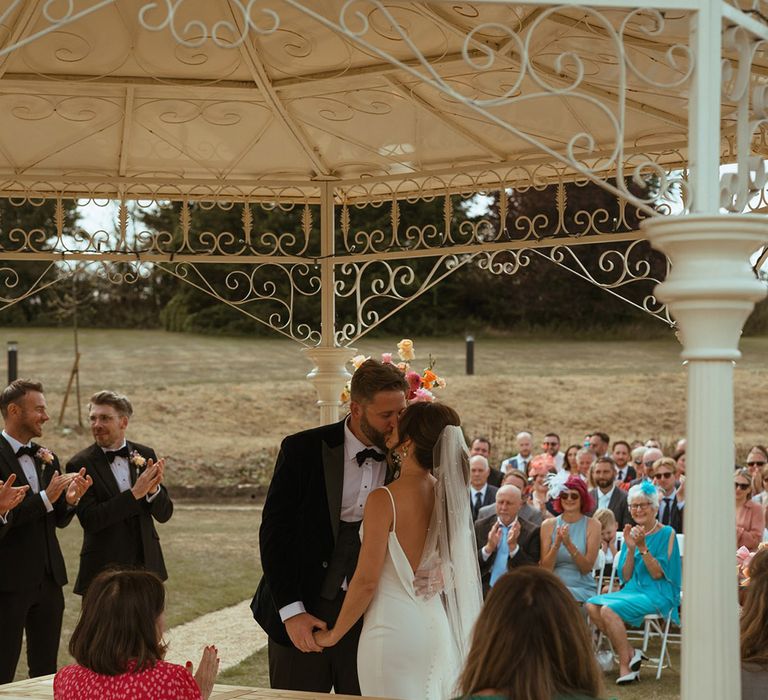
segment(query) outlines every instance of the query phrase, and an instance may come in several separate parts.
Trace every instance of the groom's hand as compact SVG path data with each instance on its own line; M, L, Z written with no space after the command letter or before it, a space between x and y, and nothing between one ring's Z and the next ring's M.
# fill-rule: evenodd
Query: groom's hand
M285 621L286 630L293 645L299 650L303 652L321 652L322 648L314 641L313 632L316 629L326 630L327 626L325 622L308 613L301 613L292 617Z
M414 579L413 583L416 594L426 600L430 599L435 595L441 593L444 589L444 582L441 564L438 559L436 564L430 568L423 568L417 569L414 573Z

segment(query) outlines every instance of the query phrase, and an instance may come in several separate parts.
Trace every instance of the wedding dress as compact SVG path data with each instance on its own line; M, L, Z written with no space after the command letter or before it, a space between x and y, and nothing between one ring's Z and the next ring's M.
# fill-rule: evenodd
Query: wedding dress
M435 448L435 474L437 478L434 507L420 568L441 567L444 591L427 600L417 595L413 585L414 573L395 533L397 514L391 492L384 486L390 497L393 511L393 528L388 537L387 554L377 590L365 616L358 648L358 672L361 691L364 696L395 698L402 700L444 700L455 695L455 687L469 647L471 629L483 602L466 480L466 446L460 427L447 426Z

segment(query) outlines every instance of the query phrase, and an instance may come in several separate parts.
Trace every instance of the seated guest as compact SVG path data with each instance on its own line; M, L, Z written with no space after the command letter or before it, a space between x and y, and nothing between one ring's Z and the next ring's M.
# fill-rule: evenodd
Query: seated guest
M547 462L541 460L537 457L531 463L529 467L528 476L530 499L530 505L541 514L542 520L558 514L551 511L551 505L548 501L548 487L546 481L548 477L554 470L550 468Z
M737 548L743 546L751 551L755 551L762 540L765 527L765 519L763 510L759 504L751 500L752 486L752 475L748 469L737 469L734 475L734 482L736 506L736 526Z
M576 472L585 483L588 483L591 468L595 458L594 453L588 448L582 448L577 452L576 459Z
M619 659L620 672L616 684L624 684L639 680L639 672L643 653L632 648L628 640L625 625L640 626L646 614L657 614L665 616L671 612L673 621L679 625L678 609L680 602L681 578L681 560L675 532L670 526L664 526L655 519L659 504L658 491L650 482L646 481L631 488L628 497L630 510L637 525L624 527L624 541L616 567L619 578L624 585L621 590L592 597L587 602L587 610L592 621L610 640Z
M140 570L124 571L108 570L96 576L91 582L83 599L81 615L70 640L69 651L77 663L60 669L53 680L54 700L201 700L207 700L211 693L219 664L216 647L205 647L199 666L193 678L190 662L187 668L163 661L166 648L163 643L165 594L163 583L155 573Z
M519 512L518 516L523 519L533 523L539 526L546 516L536 509L531 506L529 502L529 490L528 481L524 473L519 470L511 469L504 476L502 485L512 485L517 487L521 492L523 499L523 504ZM496 511L495 503L490 505L482 507L479 512L478 519L483 519L495 515Z
M748 453L746 464L753 477L753 488L754 494L762 494L765 488L765 484L762 478L762 473L768 463L768 450L763 446L758 444L751 447Z
M764 700L768 695L768 549L762 549L755 554L749 565L749 584L746 589L746 595L740 623L741 631L740 647L742 667L742 700Z
M508 458L502 461L500 467L501 473L506 473L510 469L518 469L527 474L529 464L532 458L533 440L532 434L526 431L522 431L516 435L516 442L518 453L513 457Z
M596 511L592 517L600 523L601 529L601 538L596 570L597 572L602 571L605 583L601 592L608 592L610 584L610 579L614 563L617 557L618 549L617 533L618 529L618 525L613 512L607 508L601 508Z
M576 474L577 469L576 456L581 447L579 444L572 444L566 449L563 464L563 469Z
M595 483L595 488L591 490L590 494L594 500L597 508L606 508L612 511L619 526L622 530L626 524L632 524L628 509L626 493L619 488L616 482L616 476L617 472L612 458L608 457L597 458L592 470L592 477Z
M550 497L554 499L553 508L559 515L555 518L545 520L541 527L541 565L559 577L579 603L586 601L595 592L595 581L592 574L599 549L601 527L599 523L586 515L593 511L593 503L583 480L566 472L549 477Z
M596 663L586 626L576 604L557 577L540 568L525 566L501 577L488 596L473 630L471 645L458 685L462 700L589 700L603 697L602 673Z
M684 496L684 479L681 483L676 481L676 464L672 458L663 457L654 462L653 466L652 481L659 491L659 503L658 520L663 525L669 525L678 533L683 534ZM645 455L652 451L650 449Z
M470 457L476 455L480 455L486 458L490 466L491 460L491 444L490 439L484 436L478 436L473 439L470 446ZM495 487L500 487L503 474L497 469L490 467L490 474L488 479L488 483Z
M630 483L630 487L638 484L645 480L652 480L654 475L654 466L658 460L664 457L663 452L657 448L649 448L645 447L642 459L642 468L638 468L637 474L637 478Z
M471 509L473 520L477 520L481 508L495 503L495 496L498 489L487 482L490 475L490 467L487 459L480 455L475 455L470 457L469 461L470 467L470 479L469 492Z
M518 517L520 509L523 504L521 491L515 486L507 485L501 487L496 494L496 513L492 516L475 522L475 532L478 551L478 556L484 596L499 578L510 569L527 564L537 564L540 556L539 527Z
M617 485L630 482L636 478L636 469L630 464L631 454L631 448L628 442L623 440L619 440L613 443L612 456L617 472L616 479Z

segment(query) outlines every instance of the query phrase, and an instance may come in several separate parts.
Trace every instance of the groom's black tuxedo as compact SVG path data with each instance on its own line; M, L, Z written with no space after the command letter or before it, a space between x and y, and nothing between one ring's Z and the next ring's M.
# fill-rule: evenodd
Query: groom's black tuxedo
M121 492L103 449L95 443L74 456L67 464L67 472L75 472L84 466L94 483L83 495L77 508L77 515L84 532L79 571L73 591L82 595L96 575L110 566L138 566L154 572L163 580L168 579L158 535L152 518L162 523L169 520L173 511L173 504L165 487L161 485L159 494L149 502L145 497L137 500L130 489ZM158 461L154 450L141 444L125 441L130 453L137 452L146 460ZM135 484L139 471L129 457L131 484Z
M323 652L303 654L294 648L279 615L279 609L298 601L302 601L307 611L332 626L343 599L340 588L341 579L330 581L334 601L329 600L329 577L332 573L336 544L342 539L340 514L344 481L345 433L343 420L337 423L305 431L286 437L281 445L263 511L259 537L263 575L251 605L255 619L270 637L271 642L287 647L295 654L295 664L306 662L315 666L306 670L294 667L290 688L286 685L276 686L288 689L329 692L330 685L323 691L323 682L329 671L316 667L321 660L342 652L339 645ZM299 678L302 674L324 676L318 684ZM270 671L272 676L272 653L287 653L270 646ZM359 540L355 537L357 550L351 563L353 572L359 550ZM351 692L340 688L335 676L332 681L337 693ZM354 671L356 662L354 655L345 661ZM353 547L353 542L347 539L344 546ZM354 635L354 628L345 638Z
M63 493L52 505L54 510L48 512L40 494L28 489L23 500L13 511L0 540L0 683L10 683L13 679L20 652L23 629L27 631L29 668L31 677L55 672L62 616L64 607L62 588L67 582L66 568L56 535L56 528L68 525L75 511L68 507ZM16 474L16 486L28 485L28 480L10 444L0 435L0 480L5 481L11 473ZM50 465L43 465L37 457L33 458L41 491L46 488L56 470L61 470L56 456Z

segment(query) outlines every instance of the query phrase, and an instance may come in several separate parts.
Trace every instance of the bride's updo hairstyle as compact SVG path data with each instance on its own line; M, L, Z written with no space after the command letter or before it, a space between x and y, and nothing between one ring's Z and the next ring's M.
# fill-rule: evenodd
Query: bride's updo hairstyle
M459 681L461 697L490 692L514 700L550 700L557 697L601 698L603 691L602 675L595 659L587 627L574 598L556 575L540 567L523 566L503 575L491 589L473 630L471 647Z
M408 406L400 416L398 426L399 446L407 439L412 440L415 460L425 469L432 471L434 467L433 451L443 429L449 425L460 426L461 422L458 413L447 405L437 402L417 402Z

